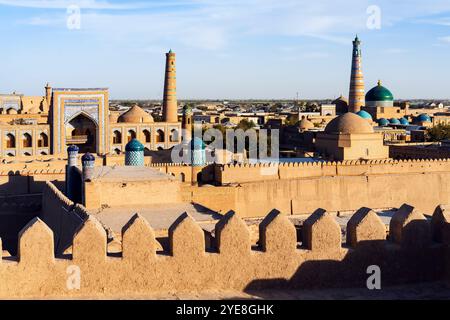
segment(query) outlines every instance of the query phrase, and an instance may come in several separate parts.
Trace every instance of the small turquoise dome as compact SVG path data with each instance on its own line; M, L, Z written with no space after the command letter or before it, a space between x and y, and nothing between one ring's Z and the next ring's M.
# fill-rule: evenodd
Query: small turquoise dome
M70 153L75 152L79 152L79 147L75 145L70 145L72 146L69 146L67 150L69 154Z
M371 89L366 95L366 101L374 102L379 101L394 101L394 98L392 93L386 88L381 85L381 81L379 81L377 86Z
M141 143L136 139L132 139L126 146L125 148L126 152L140 151L139 152L146 150L143 144Z
M410 124L408 120L405 118L403 117L399 119L400 123L403 125L408 125Z
M364 119L371 120L373 120L372 116L367 112L363 110L360 110L360 111L356 113L358 115Z
M206 145L203 141L203 140L197 137L194 137L191 141L191 146L192 150L202 150L206 149Z
M390 118L390 123L393 124L398 125L402 123L397 119L395 118L392 118L391 120Z
M382 119L378 119L378 122L379 126L386 126L390 124L389 120L388 120L385 118L380 118Z
M431 122L431 119L429 115L425 114L420 114L416 119L417 122Z

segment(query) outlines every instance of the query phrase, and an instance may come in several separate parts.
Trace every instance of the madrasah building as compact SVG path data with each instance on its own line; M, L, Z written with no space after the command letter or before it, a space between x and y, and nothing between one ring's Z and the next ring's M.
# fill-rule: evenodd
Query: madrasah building
M156 122L151 115L138 106L133 107L122 115L109 110L109 90L105 88L76 89L72 88L52 88L47 83L44 96L27 96L19 94L0 95L0 155L7 158L14 157L37 158L47 156L65 156L68 145L77 145L82 153L91 152L99 155L114 154L119 154L125 151L125 145L135 137L142 142L148 151L154 150L169 149L181 142L181 124L178 120L178 108L176 90L176 54L171 51L166 54L166 65L163 110L163 122Z

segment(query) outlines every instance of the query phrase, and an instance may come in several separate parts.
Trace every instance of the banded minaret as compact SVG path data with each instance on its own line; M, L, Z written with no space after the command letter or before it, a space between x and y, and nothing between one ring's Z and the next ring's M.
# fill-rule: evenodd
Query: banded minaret
M361 110L361 107L365 106L365 89L364 78L362 70L361 42L357 35L353 43L353 50L352 65L350 85L349 102L349 107L348 105L349 112L357 112Z
M165 122L174 123L178 123L178 108L176 90L176 54L170 50L166 55L166 63L165 84L164 89L163 112L163 117Z

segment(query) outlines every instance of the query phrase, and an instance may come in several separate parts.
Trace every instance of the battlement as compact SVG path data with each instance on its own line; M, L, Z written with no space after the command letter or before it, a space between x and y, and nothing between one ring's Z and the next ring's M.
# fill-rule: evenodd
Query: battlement
M378 264L382 273L383 285L419 281L441 281L450 267L445 260L450 244L450 216L447 206L438 206L430 222L421 212L410 206L404 204L395 214L391 222L388 238L386 229L377 214L370 209L362 208L353 215L347 226L347 240L343 244L341 230L333 216L322 209L317 210L305 222L299 236L295 227L284 215L277 211L271 212L260 225L258 246L252 248L249 228L234 212L227 213L216 226L211 247L205 245L205 231L187 214L182 214L169 230L170 249L166 252L157 252L157 244L154 232L145 219L136 214L122 229L122 253L110 255L107 251L107 234L101 224L90 215L74 235L71 255L55 257L55 244L53 232L43 221L37 218L32 221L20 232L18 256L14 259L4 259L0 264L0 298L46 297L135 297L163 291L244 290L256 288L295 287L299 288L356 286L365 288L367 277L367 267Z
M248 164L232 164L221 166L216 172L216 176L219 182L223 184L255 182L260 181L281 180L302 178L315 177L348 176L391 174L442 172L446 172L450 171L450 159L407 160L381 159L383 160L359 160L332 162L328 162L278 163Z

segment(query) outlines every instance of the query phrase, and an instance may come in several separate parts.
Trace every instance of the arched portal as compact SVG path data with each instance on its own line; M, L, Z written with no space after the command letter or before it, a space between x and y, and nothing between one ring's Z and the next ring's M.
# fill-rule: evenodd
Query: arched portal
M83 114L80 114L74 118L67 123L66 128L66 145L77 145L80 149L80 153L86 153L88 152L93 153L97 153L97 126L95 122L91 119Z

